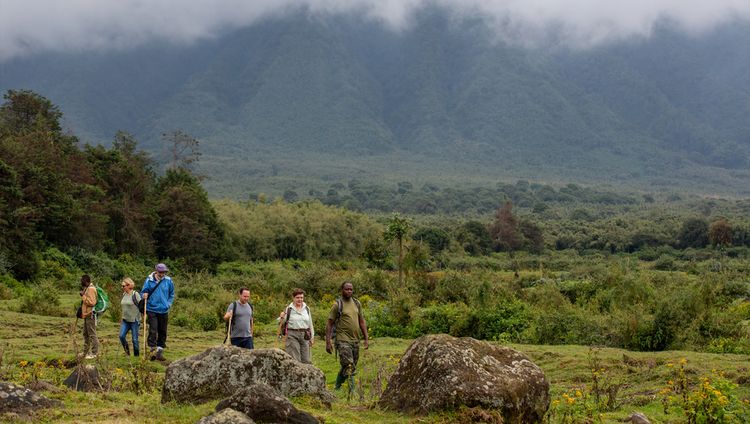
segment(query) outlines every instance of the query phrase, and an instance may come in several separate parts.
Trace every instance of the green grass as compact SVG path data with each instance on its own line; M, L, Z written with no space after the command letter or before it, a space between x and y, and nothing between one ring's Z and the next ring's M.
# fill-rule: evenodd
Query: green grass
M711 374L713 370L722 371L729 381L742 381L750 366L750 358L745 355L714 354L678 351L647 353L605 348L593 350L585 346L559 346L511 345L526 354L544 370L551 384L552 400L560 400L563 393L581 390L585 393L591 388L592 361L598 361L598 368L606 370L600 376L601 385L622 384L617 396L618 409L603 413L601 422L612 423L620 421L634 411L643 411L655 422L679 422L683 418L674 407L668 415L663 412L659 392L673 376L676 364L683 358L687 360L686 373L693 378ZM48 317L12 312L14 301L0 301L0 348L2 355L0 366L0 379L22 383L30 380L28 374L38 360L52 365L58 360L71 360L81 344L81 323L71 332L75 318ZM161 404L158 387L154 391L140 395L127 391L111 391L106 393L46 392L47 396L63 401L63 407L41 412L34 418L34 422L96 422L129 423L152 422L193 423L212 412L217 402L198 405ZM305 398L293 400L298 407L324 419L326 423L364 423L451 422L459 419L461 412L437 414L419 418L368 407L372 402L371 392L376 374L389 375L395 368L399 359L411 341L387 338L373 339L369 351L361 351L358 383L364 390L364 401L360 401L358 390L349 401L345 389L336 393L340 400L328 411L316 400ZM171 325L166 357L171 360L198 353L223 341L223 329L210 332L194 331ZM128 370L134 360L123 355L117 339L118 324L106 318L100 321L98 332L103 348L100 365L111 370ZM330 385L334 381L338 366L333 356L325 353L323 340L317 340L313 348L313 363L323 370ZM276 347L273 324L259 327L256 348ZM38 371L39 378L59 384L71 371L45 367ZM742 399L750 396L750 387L740 384L735 393ZM156 362L147 365L162 376L165 367ZM74 298L64 297L63 304L69 304ZM21 368L22 360L30 363Z

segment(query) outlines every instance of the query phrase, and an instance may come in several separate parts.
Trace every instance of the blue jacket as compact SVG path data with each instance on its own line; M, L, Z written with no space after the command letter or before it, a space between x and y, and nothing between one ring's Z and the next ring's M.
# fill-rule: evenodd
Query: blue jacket
M147 311L157 313L167 313L173 304L174 298L174 286L170 277L165 275L165 276L154 292L154 288L157 282L152 272L145 281L141 293L148 293L147 306Z

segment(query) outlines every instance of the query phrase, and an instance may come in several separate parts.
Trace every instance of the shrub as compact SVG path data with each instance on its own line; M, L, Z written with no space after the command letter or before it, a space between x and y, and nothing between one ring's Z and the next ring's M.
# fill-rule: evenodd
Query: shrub
M59 293L55 285L49 282L46 282L38 285L35 285L21 297L21 301L18 312L23 313L50 316L72 316L74 311L67 312L60 307L60 300Z

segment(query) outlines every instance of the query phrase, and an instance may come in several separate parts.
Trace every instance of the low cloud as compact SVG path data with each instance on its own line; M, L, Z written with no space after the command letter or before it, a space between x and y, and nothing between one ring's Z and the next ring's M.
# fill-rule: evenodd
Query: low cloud
M278 16L303 9L314 15L357 14L376 20L395 30L408 28L416 11L427 5L436 5L450 10L460 16L482 17L500 38L516 43L531 44L553 40L573 47L585 47L632 37L648 37L658 23L667 22L689 33L699 33L734 20L750 20L750 0L632 0L625 2L618 0L252 0L219 0L207 1L173 0L42 0L31 1L0 0L0 60L43 51L75 51L99 49L125 48L157 40L185 43L214 36L229 29L250 25L262 18Z

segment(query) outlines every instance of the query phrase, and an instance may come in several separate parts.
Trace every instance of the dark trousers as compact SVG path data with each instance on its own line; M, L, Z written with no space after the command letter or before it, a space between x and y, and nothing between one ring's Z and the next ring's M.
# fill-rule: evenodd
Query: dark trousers
M251 337L232 337L230 340L232 345L235 346L248 349L253 349L254 347L253 342L253 338Z
M162 349L166 348L168 317L168 313L160 314L162 313L147 312L148 322L149 327L147 343L150 348L162 347Z

